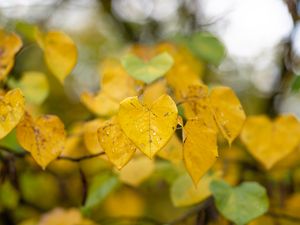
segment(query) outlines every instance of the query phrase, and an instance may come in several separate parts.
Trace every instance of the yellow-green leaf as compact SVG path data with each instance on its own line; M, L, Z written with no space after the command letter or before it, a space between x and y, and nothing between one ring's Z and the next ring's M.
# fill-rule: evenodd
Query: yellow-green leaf
M150 83L159 78L163 76L172 67L173 63L173 58L166 52L164 52L154 57L148 61L144 61L140 58L134 55L129 55L125 57L122 61L122 63L128 74L138 80L143 81L146 83Z
M163 95L157 99L151 106L145 105L138 100L138 97L131 97L127 98L120 103L120 107L118 115L118 120L121 127L124 132L133 142L140 150L150 158L153 158L154 155L165 146L173 134L176 129L177 123L177 108L175 103L169 95Z
M33 71L29 71L24 73L19 81L13 80L15 79L10 79L8 83L10 87L16 88L20 88L24 94L27 101L34 104L41 104L47 97L49 93L49 85L47 80L46 75L40 72Z
M171 193L171 199L173 203L176 207L180 207L189 206L200 202L204 200L210 196L211 194L210 187L210 183L214 180L220 178L221 174L221 172L217 172L213 173L209 173L202 177L198 183L196 188L190 176L187 174L182 175L175 180L172 185L170 195Z

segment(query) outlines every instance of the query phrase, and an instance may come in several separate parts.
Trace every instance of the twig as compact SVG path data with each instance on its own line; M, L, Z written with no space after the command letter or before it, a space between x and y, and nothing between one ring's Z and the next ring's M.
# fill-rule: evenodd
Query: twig
M268 215L275 218L280 219L288 220L291 221L296 222L300 222L300 217L296 217L288 214L280 213L272 212L268 212L267 215Z
M75 157L64 156L60 156L56 159L59 160L68 160L74 162L78 162L89 159L97 157L105 154L105 152L101 152L99 153L88 155L87 155L80 157L75 158Z
M14 150L8 147L4 146L0 146L0 151L2 151L10 154L11 155L15 156L16 157L22 158L28 153L26 152L17 152Z
M79 166L79 170L82 186L82 199L81 204L82 206L86 204L85 203L87 198L87 193L88 185L86 177L82 169Z

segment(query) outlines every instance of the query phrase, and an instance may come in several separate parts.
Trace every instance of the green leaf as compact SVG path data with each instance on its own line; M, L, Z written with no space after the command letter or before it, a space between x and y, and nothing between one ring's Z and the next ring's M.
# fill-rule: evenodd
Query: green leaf
M155 80L165 75L166 72L172 67L173 63L173 59L168 53L164 52L154 57L150 60L148 61L144 61L136 56L132 55L127 55L127 56L123 58L122 63L123 66L129 75L138 80L143 81L148 84L148 83L152 83Z
M216 37L209 33L203 32L199 32L201 33L195 33L188 41L188 45L193 53L200 58L210 63L215 65L219 65L224 58L225 56L225 48L224 46Z
M0 184L0 206L3 207L10 209L13 209L17 207L19 200L19 194L16 189L12 186L10 182L6 181L5 183Z
M269 204L268 198L264 187L255 182L245 182L240 185L236 187L232 187L224 181L216 180L211 183L210 188L215 200L215 203L218 210L223 216L230 220L239 225L243 225L260 216L264 214L268 210Z
M295 92L299 91L300 87L300 76L296 76L293 81L292 83L292 87L291 88L293 92Z
M196 188L190 176L186 173L178 177L173 184L172 184L170 193L171 195L171 199L174 205L177 207L189 206L203 201L211 195L211 192L209 187L212 181L219 178L221 174L220 172L216 172L212 173L208 173L200 179L200 180Z
M49 85L47 80L46 75L40 72L32 71L28 71L23 74L21 79L17 81L13 78L9 79L8 82L8 86L11 88L20 88L25 96L27 102L38 105L43 103L46 98L48 97L49 91Z
M38 26L22 21L17 21L15 25L16 31L21 34L30 41L34 41L35 39L35 33L38 28L36 27Z
M102 173L97 175L92 179L90 184L89 185L86 202L82 209L83 213L87 215L95 207L101 204L109 194L113 191L119 186L119 182L117 177L114 174L110 173Z
M19 181L20 185L21 193L23 199L27 202L34 205L38 206L43 209L49 209L55 206L58 202L60 194L59 184L54 176L50 174L44 173L36 173L27 171L29 172L22 173ZM45 194L52 197L46 198Z

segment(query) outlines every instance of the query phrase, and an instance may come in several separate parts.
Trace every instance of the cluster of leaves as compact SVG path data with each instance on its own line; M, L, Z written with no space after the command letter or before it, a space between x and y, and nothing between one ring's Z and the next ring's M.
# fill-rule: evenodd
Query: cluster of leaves
M101 89L96 93L85 91L80 96L81 103L93 114L92 119L77 122L67 130L61 119L55 115L44 114L40 107L47 98L50 91L49 77L41 71L26 71L18 79L9 75L14 64L15 56L22 46L22 42L18 35L0 30L0 78L3 85L0 104L0 137L3 143L7 143L8 138L15 135L14 146L19 144L21 148L13 149L2 147L4 161L13 155L25 158L28 164L34 167L34 163L29 156L43 169L68 172L74 170L73 165L59 164L62 160L78 163L83 190L82 211L85 215L90 215L107 197L110 193L118 189L121 183L136 187L146 180L161 166L166 174L160 175L170 186L170 194L173 204L177 207L184 207L209 201L212 194L217 209L225 218L239 225L246 224L268 211L269 205L266 189L255 182L245 182L235 187L230 186L238 183L236 177L224 168L226 157L218 159L220 149L240 155L240 144L232 146L235 139L239 137L250 154L268 169L295 151L300 141L300 125L297 119L290 115L279 116L272 122L267 116L251 116L247 119L241 103L234 92L230 87L220 86L207 87L200 78L204 72L205 62L215 65L219 64L224 55L224 48L216 38L206 33L197 33L188 40L181 40L179 44L165 42L149 46L138 44L120 52L120 58L106 58L101 63ZM66 85L66 80L77 63L77 49L72 39L62 32L57 31L43 32L34 26L33 31L33 40L42 50L49 74L57 79L61 85ZM1 185L0 200L7 193L12 199L2 205L10 209L15 207L20 199L31 202L40 197L30 191L30 185L44 185L51 189L51 178L45 179L37 177L33 181L31 172L25 172L20 180L23 197L17 193L18 185L14 184L12 177ZM90 220L83 218L77 209L57 209L41 217L38 223L29 219L28 224L51 225L60 223L73 225L78 224L95 224ZM114 210L125 202L135 202L140 206L140 200L127 191L109 203ZM82 162L96 159L102 170L87 180ZM10 159L8 164L3 163L2 174L12 163ZM220 224L226 224L226 220L222 218ZM225 146L229 146L230 150L224 150ZM136 207L134 211L139 211L141 207ZM244 157L234 156L239 160Z

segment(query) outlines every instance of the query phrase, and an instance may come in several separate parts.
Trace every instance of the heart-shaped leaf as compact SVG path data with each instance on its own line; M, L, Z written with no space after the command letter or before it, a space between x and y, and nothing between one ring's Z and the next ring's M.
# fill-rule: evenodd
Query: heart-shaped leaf
M165 75L166 72L172 67L173 63L173 58L168 53L164 52L154 57L148 61L144 61L140 58L134 55L128 55L122 59L122 64L130 76L134 77L135 79L140 80L146 83L151 83L155 80Z
M210 196L211 194L210 188L210 184L213 180L218 179L220 179L221 175L221 172L215 172L213 173L208 173L204 176L201 178L196 187L191 178L188 174L184 174L180 176L172 183L171 190L171 199L173 203L176 207L180 207L189 206L200 202L204 200Z
M137 96L127 98L120 103L120 107L118 115L118 121L123 131L142 152L151 158L160 150L165 146L172 136L176 129L177 121L177 108L175 103L170 96L166 95L162 95L155 101L149 106L143 104L139 101Z
M20 89L15 89L6 93L6 95L0 97L0 139L4 137L14 128L15 128L22 118L24 114L25 100L23 95Z
M57 31L50 31L44 35L37 30L36 34L36 38L39 45L44 51L44 57L47 65L50 70L57 79L62 83L64 83L65 78L71 73L76 64L77 60L77 49L75 44L71 38L63 32Z
M199 32L201 33L196 33L189 39L187 44L188 44L191 50L192 51L200 58L210 63L215 65L219 65L222 61L226 54L224 45L214 36L212 34L204 32Z
M246 146L249 152L258 160L268 169L272 168L277 162L284 158L294 150L299 145L300 139L300 124L294 116L290 115L283 115L278 117L272 122L267 116L252 116L248 118L241 134L241 139Z
M198 119L188 120L185 126L184 125L183 133L185 137L183 145L183 157L186 168L193 180L195 185L199 182L200 178L209 170L216 160L218 155L217 142L217 137L216 132L213 128L208 127L204 120L200 118L196 118Z
M64 125L58 117L50 115L41 116L35 120L27 113L25 113L23 120L18 124L17 129L17 137L18 141L22 147L26 150L30 152L35 161L36 161L44 170L48 164L59 156L59 154L63 151L65 144L65 134Z
M16 53L21 49L22 45L22 40L15 34L6 33L5 31L0 28L0 80L2 80L6 78L12 68L14 64L14 58Z
M240 186L234 187L229 186L226 182L219 180L215 180L211 182L210 188L214 198L216 206L219 212L221 212L223 216L232 221L238 225L242 225L246 224L252 220L264 214L268 209L269 203L265 188L255 182L243 182Z
M119 169L120 169L128 163L128 162L133 156L137 148L132 142L124 133L115 117L112 118L112 119L105 122L98 130L98 138L100 145L101 145L110 161Z

